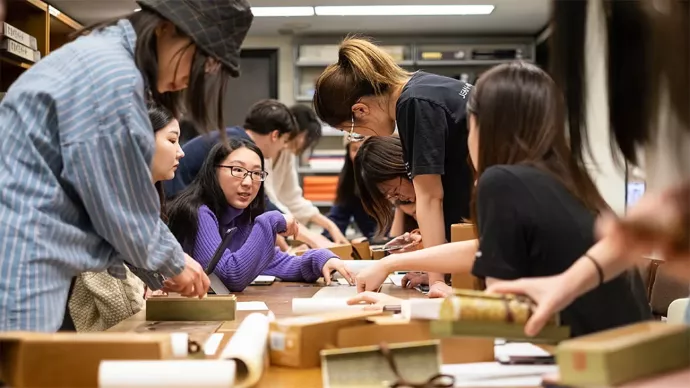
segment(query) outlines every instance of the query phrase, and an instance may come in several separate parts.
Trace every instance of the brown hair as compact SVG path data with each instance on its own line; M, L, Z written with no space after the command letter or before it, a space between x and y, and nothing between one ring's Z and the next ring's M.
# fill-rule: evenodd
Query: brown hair
M551 78L538 67L524 62L517 61L494 67L481 76L470 98L467 109L476 119L479 135L479 148L477 166L477 179L491 166L503 164L510 165L520 164L533 166L552 175L557 179L590 210L596 213L608 207L584 167L578 163L569 149L566 138L564 101L560 92ZM476 226L476 217L472 217Z
M390 229L394 217L393 204L381 191L377 185L395 179L409 180L403 160L403 151L400 139L395 136L373 136L364 141L357 153L354 161L355 177L355 185L359 188L360 198L365 211L377 222L377 235L381 236Z
M351 107L362 97L371 95L382 96L388 93L391 88L406 82L411 74L400 67L390 55L367 39L348 37L340 45L337 63L329 65L317 79L313 101L316 113L321 120L332 126L336 126L351 119L352 115Z
M134 55L134 60L147 86L148 95L147 99L169 111L174 117L179 118L184 114L186 120L195 123L194 128L200 132L205 133L224 128L223 102L226 94L227 81L231 76L231 71L225 66L220 66L219 71L207 72L206 65L209 59L216 59L197 46L190 67L188 87L183 90L170 92L160 93L157 88L158 76L158 65L156 27L167 20L156 12L144 7L138 12L133 12L126 16L114 18L88 26L71 34L72 39L115 25L121 20L126 20L130 22L136 34L136 45ZM192 50L195 43L191 39L189 44L179 50L175 55L177 62L175 71L177 74L180 59L186 50ZM176 33L180 36L186 36L181 29L176 27ZM226 131L220 131L220 135L223 139Z
M658 126L661 88L664 84L668 91L670 106L681 122L684 129L690 131L690 9L688 0L604 0L608 40L608 85L610 116L610 127L612 148L618 148L626 160L634 164L638 163L637 148L651 142ZM585 39L588 1L553 1L552 34L550 40L551 73L555 81L565 93L570 133L571 148L581 164L585 153L591 153L587 134L586 121Z

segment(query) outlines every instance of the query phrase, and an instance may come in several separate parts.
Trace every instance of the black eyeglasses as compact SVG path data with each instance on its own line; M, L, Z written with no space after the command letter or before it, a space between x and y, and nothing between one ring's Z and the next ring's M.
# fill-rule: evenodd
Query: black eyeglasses
M216 167L229 169L232 176L237 178L244 179L249 175L251 180L261 182L265 181L265 180L268 175L268 173L264 171L250 171L243 167L237 166L221 165L217 165Z

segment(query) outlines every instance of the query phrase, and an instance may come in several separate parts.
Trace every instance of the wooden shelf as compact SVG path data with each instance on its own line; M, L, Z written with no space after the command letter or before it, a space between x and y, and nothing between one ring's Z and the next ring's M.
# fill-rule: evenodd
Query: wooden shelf
M44 3L43 1L37 0L26 0L26 2L40 10L47 12L48 10L48 4Z
M29 63L16 61L12 59L5 57L0 57L0 61L23 69L27 69L31 67L31 64Z
M57 9L40 0L17 0L12 2L7 11L6 22L24 32L36 38L39 52L42 58L48 55L51 51L55 50L69 41L71 34L83 28L80 24ZM14 71L4 72L0 85L0 92L5 91L9 86L24 70L29 68L32 64L2 57L3 70L16 68L21 71Z

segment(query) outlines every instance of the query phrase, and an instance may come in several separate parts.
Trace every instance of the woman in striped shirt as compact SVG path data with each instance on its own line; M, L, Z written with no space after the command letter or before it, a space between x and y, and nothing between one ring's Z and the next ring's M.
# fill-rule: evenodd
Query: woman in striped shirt
M154 137L145 102L149 98L178 115L182 108L203 128L219 127L223 121L219 115L226 77L239 75L239 49L253 18L247 0L191 0L183 1L139 0L141 11L89 29L89 33L51 53L23 73L9 89L0 106L0 216L0 330L56 331L62 323L71 279L83 272L108 270L111 275L125 279L125 262L153 289L164 286L188 296L202 296L207 292L209 280L198 263L186 255L160 217L160 204L151 180L150 165L154 151Z

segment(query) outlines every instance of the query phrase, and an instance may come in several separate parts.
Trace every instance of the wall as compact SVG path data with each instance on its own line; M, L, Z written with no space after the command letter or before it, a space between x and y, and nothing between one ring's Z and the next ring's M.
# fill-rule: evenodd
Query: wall
M242 46L245 50L254 48L259 49L275 48L278 49L278 97L280 101L289 106L294 103L294 83L293 50L292 36L286 36L279 35L275 36L248 36Z
M606 43L607 39L604 15L600 1L590 1L587 20L586 53L586 65L585 76L587 80L587 122L587 129L592 152L592 160L590 160L590 172L601 193L613 210L622 215L625 209L625 169L615 164L610 145L607 81Z

